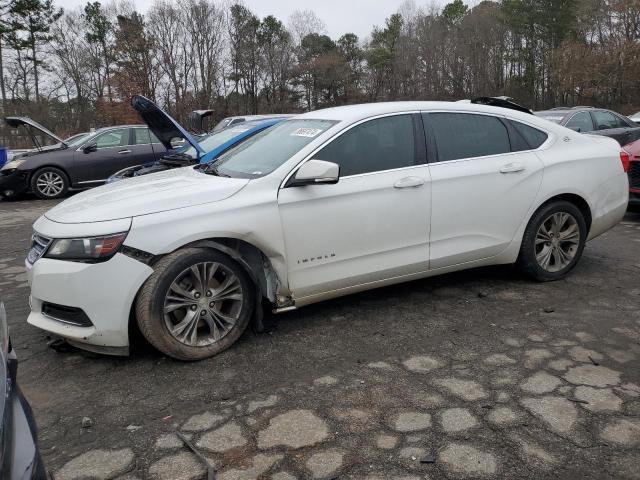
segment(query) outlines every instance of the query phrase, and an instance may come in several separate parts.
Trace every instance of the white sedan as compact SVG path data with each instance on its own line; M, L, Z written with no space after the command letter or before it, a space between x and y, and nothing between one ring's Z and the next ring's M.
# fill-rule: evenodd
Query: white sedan
M177 359L194 360L215 355L234 343L266 301L277 313L357 291L479 266L517 263L528 275L542 282L561 278L576 266L586 242L613 227L623 217L628 201L628 184L622 163L627 159L613 139L580 134L529 114L485 105L437 102L403 102L349 106L315 111L286 120L237 146L207 167L188 167L127 180L79 194L59 204L36 221L33 245L27 260L31 286L31 311L28 322L84 348L114 354L128 353L130 324L136 322L144 336L159 350Z

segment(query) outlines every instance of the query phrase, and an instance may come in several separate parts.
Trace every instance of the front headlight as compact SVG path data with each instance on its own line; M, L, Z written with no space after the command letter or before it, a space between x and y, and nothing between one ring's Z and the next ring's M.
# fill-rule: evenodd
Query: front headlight
M94 262L107 260L113 256L118 250L127 236L126 232L105 236L85 238L74 238L54 239L44 256L47 258L85 262Z
M16 169L26 161L26 159L16 159L6 163L0 170L14 170Z

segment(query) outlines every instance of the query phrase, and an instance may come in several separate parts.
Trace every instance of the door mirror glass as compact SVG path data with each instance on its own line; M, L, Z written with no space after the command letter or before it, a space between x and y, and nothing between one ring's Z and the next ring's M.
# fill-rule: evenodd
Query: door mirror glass
M339 180L339 174L340 168L338 164L321 160L313 159L303 164L289 182L287 186L297 186L321 184L336 184Z
M97 149L97 143L96 145L95 141L84 146L83 151L86 154L93 152L95 152Z

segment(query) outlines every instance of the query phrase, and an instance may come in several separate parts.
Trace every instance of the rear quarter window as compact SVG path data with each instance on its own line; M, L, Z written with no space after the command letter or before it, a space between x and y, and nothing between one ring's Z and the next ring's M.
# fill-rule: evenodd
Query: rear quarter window
M540 147L547 139L548 135L544 132L535 128L516 121L511 120L510 122L516 131L516 133L520 135L530 149L536 149ZM519 148L516 150L522 150L525 148Z

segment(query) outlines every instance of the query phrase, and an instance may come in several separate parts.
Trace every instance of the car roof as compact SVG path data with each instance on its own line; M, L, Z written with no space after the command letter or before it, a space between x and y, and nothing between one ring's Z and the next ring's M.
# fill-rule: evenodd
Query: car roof
M406 101L402 102L385 102L334 107L305 113L294 117L298 119L315 119L330 120L351 123L374 116L413 111L449 111L479 113L486 113L518 119L526 123L540 124L541 119L530 114L507 108L464 102L420 101Z

